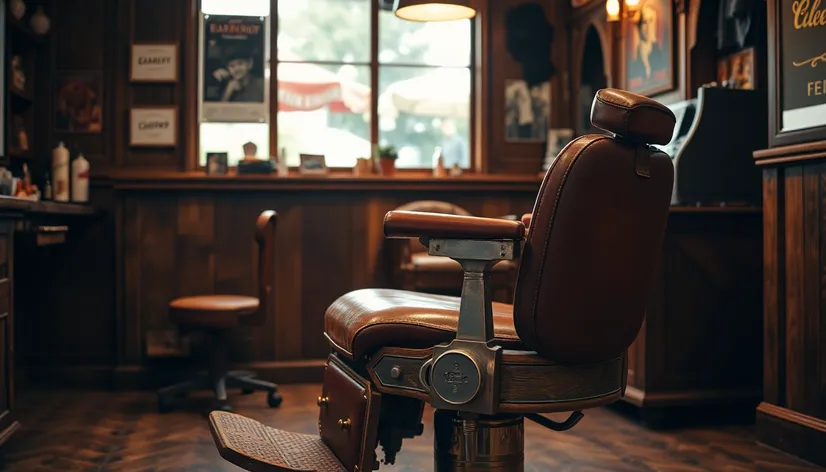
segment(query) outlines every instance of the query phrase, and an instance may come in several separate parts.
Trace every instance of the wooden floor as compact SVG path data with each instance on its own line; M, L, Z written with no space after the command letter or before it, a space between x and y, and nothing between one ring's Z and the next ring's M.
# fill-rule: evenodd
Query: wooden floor
M240 470L220 458L215 449L203 413L209 397L199 395L190 400L183 410L163 415L157 414L154 394L147 392L125 393L62 391L26 395L19 402L22 428L3 449L0 470L33 472L48 471L211 472ZM526 420L526 471L636 471L720 471L800 471L819 471L823 470L755 443L750 429L741 427L695 428L664 432L649 431L613 411L601 409L589 411L577 427L565 433L550 432ZM320 389L318 385L281 386L284 402L280 409L268 409L263 393L245 396L235 393L231 399L238 412L263 421L269 425L305 433L315 433L316 412L315 399ZM409 472L431 470L430 412L426 412L425 435L405 444L395 466L381 466L383 471Z

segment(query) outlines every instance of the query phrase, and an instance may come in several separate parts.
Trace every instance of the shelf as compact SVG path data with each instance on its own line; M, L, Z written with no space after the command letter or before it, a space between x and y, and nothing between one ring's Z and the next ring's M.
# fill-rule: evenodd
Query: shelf
M35 201L6 196L0 196L0 212L16 212L28 214L62 215L69 216L90 216L96 213L95 208L89 205L48 201Z

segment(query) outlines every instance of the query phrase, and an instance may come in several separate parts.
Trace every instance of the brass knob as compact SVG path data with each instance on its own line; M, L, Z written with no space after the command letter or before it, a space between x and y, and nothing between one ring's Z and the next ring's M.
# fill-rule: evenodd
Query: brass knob
M342 430L347 431L349 431L351 426L351 420L348 418L344 419L340 419L338 420L338 424Z
M317 399L317 405L320 407L325 406L327 405L329 401L329 397L323 396L324 397L320 396Z

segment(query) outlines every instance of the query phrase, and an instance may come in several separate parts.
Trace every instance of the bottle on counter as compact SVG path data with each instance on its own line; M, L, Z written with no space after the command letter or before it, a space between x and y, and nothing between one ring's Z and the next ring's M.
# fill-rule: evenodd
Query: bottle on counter
M53 197L54 201L61 202L69 202L69 151L62 141L53 149L52 158Z
M71 165L72 169L71 200L76 203L84 203L88 201L89 197L89 171L90 165L81 152Z
M43 200L52 200L53 198L52 191L52 187L49 173L47 172L45 175L44 189L43 194Z

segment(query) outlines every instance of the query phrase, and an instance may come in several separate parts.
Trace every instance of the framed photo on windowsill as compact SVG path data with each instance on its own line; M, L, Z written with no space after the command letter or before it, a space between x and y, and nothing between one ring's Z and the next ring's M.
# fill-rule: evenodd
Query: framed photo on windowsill
M302 175L323 175L328 173L328 168L326 164L326 159L324 155L304 154L300 154L300 160L299 173Z

